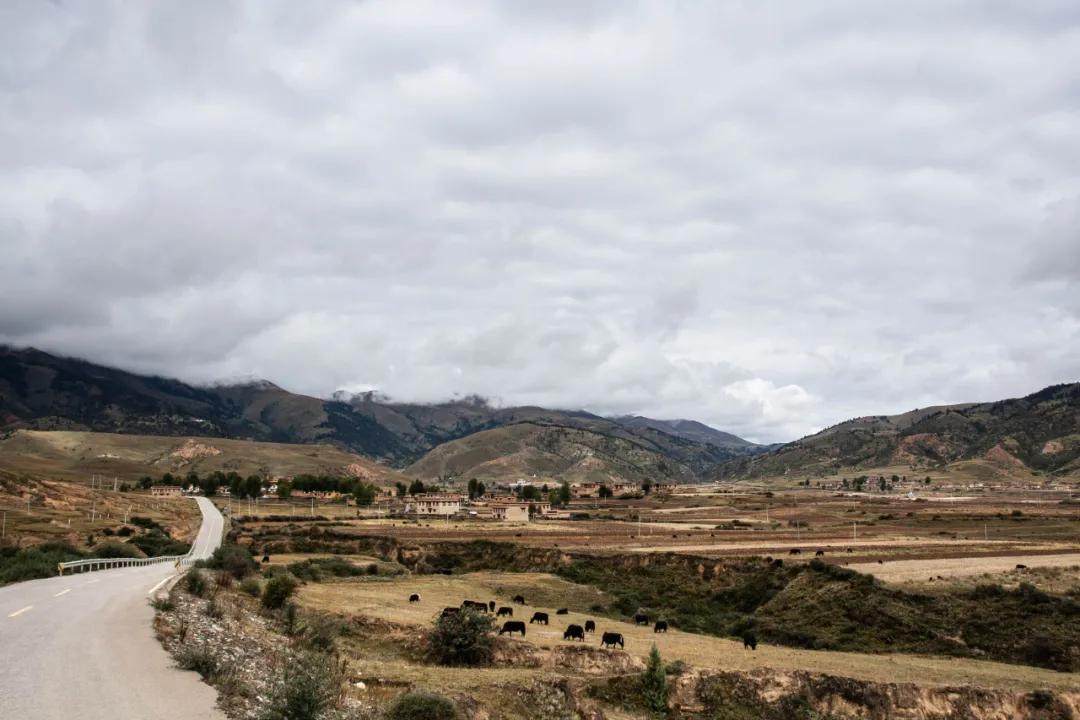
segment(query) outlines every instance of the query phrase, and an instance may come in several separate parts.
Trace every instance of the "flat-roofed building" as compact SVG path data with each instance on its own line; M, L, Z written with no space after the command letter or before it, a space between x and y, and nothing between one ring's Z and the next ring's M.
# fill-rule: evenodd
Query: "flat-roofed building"
M463 499L462 494L444 494L426 493L414 495L406 499L405 512L409 514L414 514L424 516L449 516L460 512Z
M151 487L151 493L153 497L178 497L182 496L182 489L180 486L164 485L156 485Z
M490 508L494 519L500 521L523 522L528 522L530 518L528 503L511 503L500 502L496 503L491 503Z

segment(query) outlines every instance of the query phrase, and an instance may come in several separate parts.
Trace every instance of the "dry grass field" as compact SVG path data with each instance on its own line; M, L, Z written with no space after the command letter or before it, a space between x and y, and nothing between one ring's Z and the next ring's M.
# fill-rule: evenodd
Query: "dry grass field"
M578 586L547 574L479 572L456 576L407 576L391 579L369 578L304 586L299 597L302 606L316 610L375 618L426 629L443 607L459 605L464 599L491 600L514 608L514 618L527 621L535 609L550 613L550 626L529 625L525 642L547 647L575 642L562 640L562 632L568 623L583 624L587 618L597 620L597 634L605 630L621 632L626 639L626 651L643 658L654 642L667 661L682 660L694 666L727 670L749 670L762 667L783 670L811 669L827 674L883 682L910 682L927 686L970 685L989 688L1074 690L1080 686L1080 675L976 660L894 654L881 655L804 650L760 644L756 652L743 649L742 643L674 630L658 634L647 628L589 614L590 606L606 599L594 588ZM471 682L498 682L497 675L509 670L448 670L415 666L388 649L388 656L355 660L362 672L375 672L410 683L422 672L427 684ZM519 592L526 597L526 606L513 605L509 600ZM421 603L410 604L406 601L412 592L421 594ZM569 607L569 615L555 616L557 607ZM599 644L599 634L587 636L587 643ZM512 671L520 681L520 670Z
M56 481L31 481L0 472L0 513L3 517L3 540L7 545L26 546L56 540L67 542L77 548L89 547L87 540L92 534L99 541L103 539L102 532L108 528L116 528L132 517L147 517L169 528L176 539L190 540L196 533L202 519L195 502L187 498L157 499L144 492L115 492L110 489L91 489L88 485Z

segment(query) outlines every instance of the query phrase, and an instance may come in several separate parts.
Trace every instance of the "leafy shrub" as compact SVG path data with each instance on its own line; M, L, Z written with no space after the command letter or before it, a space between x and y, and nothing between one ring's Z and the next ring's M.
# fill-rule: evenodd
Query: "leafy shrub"
M137 552L128 544L116 541L108 541L95 546L92 551L92 556L99 558L132 558L139 557L139 553Z
M176 540L160 529L156 528L132 538L129 543L140 549L147 557L154 557L186 554L191 547L187 544Z
M665 667L655 643L651 648L646 667L641 677L641 690L642 696L648 709L655 713L661 714L666 712L668 696Z
M460 612L441 616L437 619L428 639L429 649L436 662L445 665L464 665L473 666L486 664L491 661L494 653L494 642L492 634L493 624L490 615L468 607Z
M320 582L329 577L349 577L360 576L367 572L366 568L355 565L347 559L334 557L328 558L315 558L289 564L288 571L301 580L313 582Z
M184 577L184 587L189 593L198 597L202 597L206 593L208 585L205 575L200 569L193 569Z
M261 602L264 607L272 610L282 608L299 586L297 582L290 574L280 574L273 577L268 581L263 589Z
M258 565L246 547L233 543L225 543L217 548L211 557L206 562L206 566L215 569L226 571L236 579L241 580L258 569Z
M338 703L344 676L343 669L330 654L309 651L285 662L280 676L273 689L269 706L264 717L268 720L322 720Z
M57 572L57 564L85 558L85 556L69 544L60 542L52 542L32 547L19 549L12 546L0 546L0 585L26 580L56 576Z
M388 710L386 716L387 720L455 720L458 716L454 703L446 697L431 692L410 692L399 696L392 704Z
M303 639L306 644L313 649L328 652L334 650L336 638L347 632L347 625L337 618L326 615L312 614L306 620L303 631Z
M253 597L258 597L262 591L262 585L257 577L249 576L240 582L239 587L240 591Z

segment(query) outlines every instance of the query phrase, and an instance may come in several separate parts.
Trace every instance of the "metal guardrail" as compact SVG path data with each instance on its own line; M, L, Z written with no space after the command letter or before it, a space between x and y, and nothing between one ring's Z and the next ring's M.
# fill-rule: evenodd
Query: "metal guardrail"
M71 570L75 572L90 572L96 570L108 569L122 567L134 567L169 562L173 562L177 570L196 562L192 556L194 545L187 555L160 556L148 558L94 558L57 563L58 574L63 575L65 570Z

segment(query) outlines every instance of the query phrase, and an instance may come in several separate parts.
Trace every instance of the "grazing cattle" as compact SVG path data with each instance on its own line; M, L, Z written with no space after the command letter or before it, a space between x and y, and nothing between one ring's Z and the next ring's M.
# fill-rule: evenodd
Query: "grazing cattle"
M262 563L268 563L270 562L270 558L269 554L264 554L262 558Z
M520 621L506 621L503 625L499 632L499 635L507 634L511 635L516 632L520 632L523 638L526 634L526 627L524 622Z
M557 616L558 615L564 615L568 614L568 609L566 608L561 608L556 611Z
M445 607L441 612L440 616L445 617L453 614L457 614L459 612L459 608L449 607Z
M585 632L595 632L595 622L592 620L586 620L584 628Z
M409 602L411 603L415 603L420 602L420 595L418 594L411 594L409 597Z
M1028 566L1024 564L1017 564L1014 569L1021 570L1027 569Z
M549 617L547 613L541 612L534 612L534 613L529 622L531 624L535 623L538 624L548 625Z
M849 548L846 549L847 554L848 553L852 553L853 551L853 549L849 547Z
M817 557L821 557L825 555L825 551L820 549L815 552L815 556Z
M772 568L779 568L783 566L783 560L778 558L774 559L771 563Z
M498 617L508 616L513 617L513 609L507 606L503 606L498 609L497 616Z
M584 641L585 634L582 626L575 624L571 624L565 629L563 636L563 640L569 640L576 639Z
M801 549L797 548L793 548L789 550L789 555L800 555L801 553Z
M756 650L757 645L757 641L756 636L752 633L747 632L743 635L742 639L744 643L744 649Z
M519 594L514 597L513 600L514 603L521 604L523 605L525 602L525 600L523 596Z
M766 556L765 559L764 559L767 564L771 564L773 562L773 558L770 556Z
M609 646L613 648L617 645L623 648L625 647L622 634L611 632L604 632L602 635L601 647L605 647Z
M883 560L880 559L878 560L877 561L878 564L883 564Z
M666 621L658 620L654 625L654 633L658 633L662 632L666 633L668 629L668 625Z
M486 602L466 600L462 604L461 608L471 608L476 609L482 612L488 612L488 605Z
M635 624L640 625L649 625L649 618L647 614L641 613L637 613L634 617Z
M494 601L489 601L488 606L488 611L494 613L496 609L496 602Z

